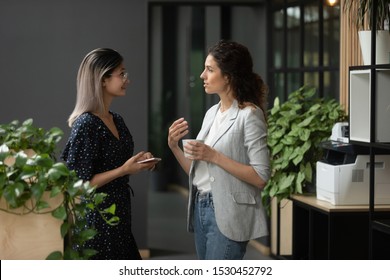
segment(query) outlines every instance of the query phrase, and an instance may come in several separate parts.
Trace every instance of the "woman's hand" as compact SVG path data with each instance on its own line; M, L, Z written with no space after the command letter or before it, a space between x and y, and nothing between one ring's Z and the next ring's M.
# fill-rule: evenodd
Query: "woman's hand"
M152 171L154 170L158 161L153 161L149 162L141 163L147 170ZM137 160L137 162L142 161L151 158L155 157L149 152L147 152L143 154L143 156Z
M168 145L170 149L177 148L179 140L185 136L189 132L188 128L188 124L186 120L184 118L180 118L172 123L173 124L169 127L168 140Z
M184 157L184 154L182 150L179 146L178 144L179 140L185 136L189 132L188 128L188 124L186 120L184 118L180 118L173 122L171 126L169 127L168 136L168 145L178 162L185 172L188 174L191 166L192 161Z
M138 162L146 159L151 158L154 156L149 152L139 152L139 153L135 155L126 161L122 166L122 172L127 175L128 174L136 174L144 170L152 170L154 169L157 162L139 163Z
M122 176L136 174L144 170L153 170L158 162L139 163L137 162L154 156L149 152L140 152L126 161L123 165L119 167L102 173L96 174L93 177L90 181L90 184L98 188Z
M205 144L197 141L189 141L186 143L188 144L183 147L185 152L189 154L190 155L189 159L196 160L202 160L208 162L215 163L219 154L217 151L208 145Z

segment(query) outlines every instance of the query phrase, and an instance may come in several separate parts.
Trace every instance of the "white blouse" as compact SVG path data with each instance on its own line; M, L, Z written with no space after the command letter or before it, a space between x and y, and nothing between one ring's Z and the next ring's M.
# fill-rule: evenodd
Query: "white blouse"
M211 187L209 179L209 175L208 164L206 161L198 161L194 174L193 185L197 187L197 188L200 193L205 193L211 191ZM209 146L216 135L219 129L225 121L227 117L229 109L222 112L219 109L208 134L205 139L205 144Z

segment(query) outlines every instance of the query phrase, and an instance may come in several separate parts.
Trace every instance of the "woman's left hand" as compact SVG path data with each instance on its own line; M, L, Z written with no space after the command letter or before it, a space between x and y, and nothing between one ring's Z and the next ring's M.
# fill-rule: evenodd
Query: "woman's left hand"
M217 155L218 157L218 152L214 149L208 145L200 142L193 141L189 141L187 145L186 146L186 152L190 155L189 159L196 160L202 160L208 162L215 162Z

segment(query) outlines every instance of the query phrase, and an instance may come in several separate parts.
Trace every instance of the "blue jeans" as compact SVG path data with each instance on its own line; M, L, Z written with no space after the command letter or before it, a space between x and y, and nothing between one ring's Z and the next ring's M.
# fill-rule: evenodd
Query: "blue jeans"
M197 193L195 201L194 218L194 223L195 245L197 253L199 259L204 260L242 260L245 254L248 241L240 242L234 241L228 238L221 233L216 223L213 201L211 192L203 194Z

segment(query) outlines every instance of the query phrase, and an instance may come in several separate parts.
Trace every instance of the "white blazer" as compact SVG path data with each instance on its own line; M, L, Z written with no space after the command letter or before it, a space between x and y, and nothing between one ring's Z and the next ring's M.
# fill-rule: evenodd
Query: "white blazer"
M216 219L218 227L223 234L230 239L237 241L245 241L268 235L267 220L261 198L261 190L256 187L238 179L216 165L208 163L208 166ZM247 165L251 165L254 169L265 182L270 178L270 166L269 153L267 145L267 128L262 109L249 106L239 110L237 101L234 101L229 111L227 119L212 142L210 146L232 159ZM187 229L193 233L193 221L194 201L197 188L193 186L194 171L198 162L193 161L189 175L189 197L187 223ZM212 125L217 112L220 107L220 102L209 109L206 113L199 133L197 139L204 140Z

